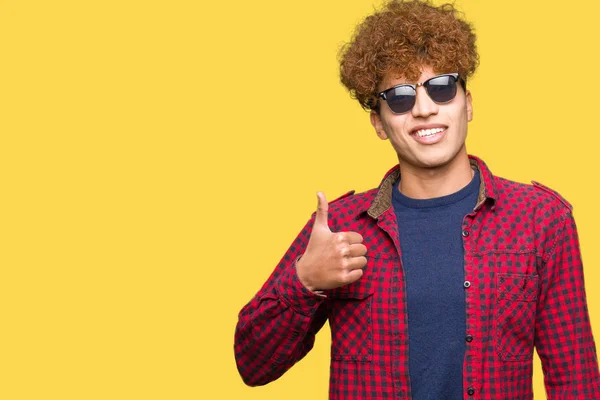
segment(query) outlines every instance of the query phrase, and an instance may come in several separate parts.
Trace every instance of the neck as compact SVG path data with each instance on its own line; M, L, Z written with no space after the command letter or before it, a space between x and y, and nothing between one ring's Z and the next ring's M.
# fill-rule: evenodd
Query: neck
M460 155L446 165L434 168L416 168L405 165L400 162L400 167L401 179L399 187L400 192L408 197L416 199L426 199L440 197L455 193L468 185L472 178L474 173L471 167L466 151L464 155Z

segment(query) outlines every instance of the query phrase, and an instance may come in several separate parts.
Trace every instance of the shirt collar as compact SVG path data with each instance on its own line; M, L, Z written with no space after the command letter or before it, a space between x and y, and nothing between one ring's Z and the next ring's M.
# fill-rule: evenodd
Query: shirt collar
M400 176L399 164L386 173L372 201L366 201L363 207L362 212L366 211L370 216L377 219L392 206L392 193L394 184ZM482 160L475 156L469 155L469 160L472 167L478 169L481 181L479 191L477 203L474 210L477 210L488 198L495 202L496 196L496 191L494 181L494 177L488 167Z

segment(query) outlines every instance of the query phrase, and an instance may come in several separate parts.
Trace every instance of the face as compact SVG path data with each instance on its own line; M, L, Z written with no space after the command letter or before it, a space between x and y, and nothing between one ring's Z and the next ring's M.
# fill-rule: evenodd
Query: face
M371 111L371 122L380 138L384 140L389 139L398 156L401 170L429 170L451 166L456 163L468 161L465 144L467 134L468 122L472 120L472 107L471 94L463 88L458 82L457 95L448 103L438 104L431 100L423 86L417 87L416 101L412 110L402 114L393 114L385 101L380 98L379 113ZM379 92L403 83L417 83L408 81L400 77L386 76L377 88ZM418 82L422 82L439 74L428 67L424 67Z

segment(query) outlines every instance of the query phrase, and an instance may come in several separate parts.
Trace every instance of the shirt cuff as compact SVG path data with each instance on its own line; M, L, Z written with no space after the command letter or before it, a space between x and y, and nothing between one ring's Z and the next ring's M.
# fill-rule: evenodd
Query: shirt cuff
M313 292L306 288L299 279L296 272L295 262L293 268L287 268L280 277L278 282L277 289L279 295L283 301L296 311L301 314L308 316L312 315L319 307L322 302L327 296L326 296L320 292Z

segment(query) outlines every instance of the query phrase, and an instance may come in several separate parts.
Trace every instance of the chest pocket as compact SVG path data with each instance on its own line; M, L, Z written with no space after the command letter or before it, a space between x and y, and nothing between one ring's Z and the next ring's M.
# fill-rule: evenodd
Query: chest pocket
M533 275L500 273L496 277L496 310L495 314L496 326L495 334L496 350L500 358L504 361L516 361L529 360L533 357L535 320L538 292L539 276Z
M332 360L345 360L367 362L371 360L373 348L373 313L374 299L377 295L378 281L382 264L388 261L373 257L368 257L368 262L363 271L363 276L358 280L348 285L332 290L327 294L330 300L329 319L332 337L331 354Z

